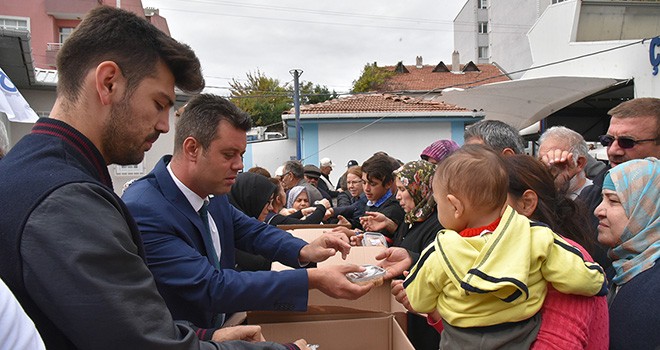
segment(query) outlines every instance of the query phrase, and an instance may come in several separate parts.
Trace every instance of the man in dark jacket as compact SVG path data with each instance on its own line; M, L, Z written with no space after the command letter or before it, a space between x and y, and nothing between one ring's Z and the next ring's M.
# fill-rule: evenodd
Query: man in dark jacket
M144 241L148 265L154 276L158 288L175 318L191 321L200 326L209 328L221 324L225 313L255 310L303 311L307 309L308 289L317 289L335 298L357 298L369 290L351 283L344 277L346 273L360 270L356 265L337 265L277 272L273 271L241 272L235 271L235 247L293 267L301 267L308 263L319 262L340 251L346 253L350 246L342 240L324 235L309 243L292 236L288 233L249 217L230 205L227 195L243 165L242 156L246 148L246 132L250 126L249 116L227 100L215 95L202 94L191 99L176 124L174 155L163 157L149 174L133 184L125 191L123 198L137 223Z
M218 343L201 341L189 325L174 322L147 266L139 231L123 202L114 192L107 164L138 164L158 137L169 130L169 111L175 99L174 85L191 94L205 87L198 59L189 47L177 42L141 18L130 12L100 5L90 12L59 51L57 63L59 77L56 100L49 118L41 118L33 128L0 162L0 257L0 277L5 281L36 325L48 349L285 349L277 344L237 342Z

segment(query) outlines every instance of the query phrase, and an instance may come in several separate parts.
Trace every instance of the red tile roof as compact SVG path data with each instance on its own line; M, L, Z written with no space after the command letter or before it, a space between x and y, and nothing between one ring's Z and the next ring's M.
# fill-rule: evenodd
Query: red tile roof
M383 88L379 90L385 92L404 91L429 91L435 89L439 91L445 88L451 87L466 88L486 84L511 80L498 67L492 64L479 64L477 66L480 71L470 71L456 74L451 72L432 72L436 66L429 65L425 65L417 69L415 65L405 66L409 73L398 73L386 81ZM396 66L386 66L385 68L390 71L394 71ZM447 68L452 69L450 63ZM461 65L461 71L465 65Z
M454 112L469 111L468 109L449 104L443 102L418 99L406 96L388 94L372 93L370 94L362 94L330 100L320 103L300 106L301 114L332 114L355 113L402 112ZM294 114L294 110L284 111L284 114Z

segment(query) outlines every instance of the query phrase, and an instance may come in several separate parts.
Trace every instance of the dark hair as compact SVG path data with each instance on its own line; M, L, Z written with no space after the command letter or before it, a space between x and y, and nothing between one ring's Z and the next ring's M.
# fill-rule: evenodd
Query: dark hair
M277 178L272 177L268 179L277 186L274 196L273 207L276 203L280 208L280 209L286 206L286 193L285 195L281 197L279 196L280 192L280 190L284 191L283 188L281 181Z
M271 175L269 171L262 167L256 166L249 169L248 172L255 173L259 174L268 178L271 178Z
M458 198L467 202L473 208L481 210L495 210L503 207L507 199L508 177L501 155L489 147L482 145L465 145L439 163L435 173L433 185L435 193L437 184L446 190L448 194L452 194Z
M206 150L217 135L217 129L223 120L227 121L235 128L245 131L249 130L251 126L251 120L248 114L241 110L228 100L222 97L210 94L201 94L194 97L189 101L176 124L174 142L174 153L176 154L182 150L184 140L188 137L194 137L202 146Z
M393 158L382 152L378 152L364 162L361 168L363 174L366 173L368 180L376 179L382 182L386 186L394 180L393 171L399 168L399 163Z
M530 189L535 192L538 198L538 203L531 219L545 223L554 231L575 241L592 253L593 243L589 226L585 224L587 215L585 207L566 197L564 193L558 192L555 186L553 176L544 164L535 158L527 155L513 155L511 156L503 157L509 178L509 194L516 198L520 198L526 190Z
M656 140L656 144L660 143L660 99L651 97L643 97L641 98L637 98L623 102L615 107L609 110L608 113L613 118L632 118L650 116L655 118L656 126L655 124Z
M91 10L66 41L57 55L58 80L57 89L58 96L63 96L67 102L76 102L81 95L82 83L88 71L103 61L113 61L118 65L127 80L127 97L145 77L155 74L157 62L162 62L170 69L175 79L175 85L187 92L194 93L202 90L205 84L201 71L201 65L193 50L188 46L178 42L151 24L147 20L127 11L107 6L99 6Z
M517 130L511 126L503 122L496 120L482 120L468 127L464 133L464 139L467 141L472 138L480 138L488 146L501 153L506 148L510 148L516 154L524 154L524 141Z
M302 179L304 176L304 167L300 161L295 160L291 160L284 163L284 173L289 172L291 172L294 177L298 179Z

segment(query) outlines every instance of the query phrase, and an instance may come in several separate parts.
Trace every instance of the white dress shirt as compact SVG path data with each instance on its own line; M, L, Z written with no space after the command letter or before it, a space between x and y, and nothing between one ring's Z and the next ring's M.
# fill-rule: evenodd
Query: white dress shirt
M179 180L173 172L171 168L170 164L168 164L167 169L171 177L179 189L184 195L189 202L193 209L198 213L205 201L208 203L211 197L202 198L195 193ZM208 214L210 232L213 243L214 248L217 254L218 261L220 261L221 253L221 247L218 229L214 221L210 212Z

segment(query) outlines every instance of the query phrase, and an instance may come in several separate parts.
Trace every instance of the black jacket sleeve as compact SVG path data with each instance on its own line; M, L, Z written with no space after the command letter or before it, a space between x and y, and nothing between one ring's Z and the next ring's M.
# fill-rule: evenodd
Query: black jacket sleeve
M175 323L162 297L158 292L153 278L139 252L141 243L134 241L118 200L104 187L94 184L77 183L63 186L46 197L33 211L25 225L20 249L24 264L23 271L26 287L37 307L58 326L59 330L80 349L240 349L231 345L200 341L194 331L188 326Z

